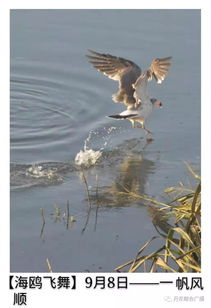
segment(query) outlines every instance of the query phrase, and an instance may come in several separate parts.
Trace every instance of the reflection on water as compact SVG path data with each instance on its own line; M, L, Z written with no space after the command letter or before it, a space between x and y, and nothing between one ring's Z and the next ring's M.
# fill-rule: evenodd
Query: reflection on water
M144 144L143 151L138 155L134 155L134 156L127 158L127 156L125 160L121 165L119 169L120 173L120 174L116 179L115 183L112 185L112 189L118 191L128 191L136 193L143 194L144 192L144 187L147 181L148 174L154 172L155 164L154 162L148 159L144 158L144 150L147 146L147 145L153 141L152 139L146 139Z
M151 160L144 158L144 151L147 146L154 140L150 139L146 140L137 139L133 139L126 141L118 147L118 154L116 158L116 153L109 153L107 154L113 155L109 160L113 158L115 165L110 164L110 172L115 166L116 170L116 174L115 178L110 186L104 187L98 187L98 192L96 195L96 190L94 187L94 193L92 193L92 201L99 203L105 206L122 206L127 205L130 203L134 203L137 197L132 196L127 192L135 193L133 194L141 195L145 193L145 187L149 174L155 173L155 162Z
M115 195L115 192L132 192L138 194L144 194L145 189L145 185L147 181L148 175L154 171L154 162L144 158L140 156L141 157L133 157L125 160L125 161L122 165L119 170L120 172L119 176L116 178L115 182L111 187L111 193L112 191ZM118 201L122 202L124 200L125 196L123 195L121 199Z

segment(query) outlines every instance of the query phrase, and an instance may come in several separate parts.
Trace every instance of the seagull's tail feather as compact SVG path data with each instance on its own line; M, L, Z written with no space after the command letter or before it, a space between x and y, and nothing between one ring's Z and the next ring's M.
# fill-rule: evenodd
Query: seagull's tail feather
M132 114L124 115L119 114L115 115L111 115L107 117L113 118L119 120L121 120L131 118L137 115L138 114Z

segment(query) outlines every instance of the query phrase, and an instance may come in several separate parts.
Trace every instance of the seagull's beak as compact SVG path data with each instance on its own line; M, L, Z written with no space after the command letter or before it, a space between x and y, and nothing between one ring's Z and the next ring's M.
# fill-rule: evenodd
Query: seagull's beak
M161 101L155 101L154 106L156 106L162 108L163 106Z

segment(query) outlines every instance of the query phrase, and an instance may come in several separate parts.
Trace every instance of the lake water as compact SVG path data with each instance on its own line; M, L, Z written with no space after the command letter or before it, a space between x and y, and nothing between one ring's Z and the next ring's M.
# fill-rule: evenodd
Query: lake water
M196 10L11 10L11 17L11 248L10 253L12 272L48 272L47 258L54 272L74 272L78 271L105 272L114 271L115 267L133 258L138 250L148 239L157 234L148 214L147 204L140 200L133 200L118 193L125 187L137 193L160 198L165 187L178 185L178 182L188 183L191 179L184 161L188 162L195 168L200 168L200 11ZM96 71L88 62L85 56L88 48L101 52L123 57L132 60L145 70L154 58L172 56L172 69L162 85L150 83L152 97L156 97L163 102L163 109L156 108L147 122L147 128L154 132L151 140L147 139L142 130L132 129L129 121L116 121L105 117L124 110L124 105L112 103L111 94L117 92L118 84ZM102 155L96 164L84 170L76 166L74 158L85 147L90 150L101 151Z

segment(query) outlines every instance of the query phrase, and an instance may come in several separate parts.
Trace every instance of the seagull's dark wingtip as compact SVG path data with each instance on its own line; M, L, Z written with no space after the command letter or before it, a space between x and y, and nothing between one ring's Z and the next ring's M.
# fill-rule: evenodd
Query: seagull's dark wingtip
M90 51L90 53L95 55L99 55L101 54L97 52L90 49L87 49L89 53Z
M94 55L97 56L101 56L101 54L94 51L90 49L88 49L86 50L92 54L90 55L85 55L89 60L93 59Z

